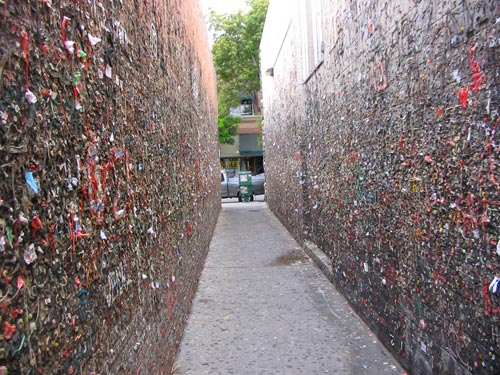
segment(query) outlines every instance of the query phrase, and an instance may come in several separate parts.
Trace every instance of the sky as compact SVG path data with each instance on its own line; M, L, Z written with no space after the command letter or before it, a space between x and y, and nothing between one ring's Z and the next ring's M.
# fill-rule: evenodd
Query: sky
M208 19L210 11L212 10L219 14L227 14L236 13L239 9L244 10L247 8L244 0L198 0L205 18L205 22L207 30L210 47L213 43L213 39L212 34L209 28Z
M234 13L241 9L246 9L245 0L199 0L204 15L208 15L211 9L220 14L225 13L229 14L230 13Z

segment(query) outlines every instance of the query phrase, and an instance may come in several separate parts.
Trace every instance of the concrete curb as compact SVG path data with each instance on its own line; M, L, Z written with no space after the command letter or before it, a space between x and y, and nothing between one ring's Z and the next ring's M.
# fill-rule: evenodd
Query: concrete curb
M323 273L329 280L334 286L335 284L334 276L332 270L332 263L328 256L322 251L312 242L307 240L303 242L302 247L306 253L314 262Z
M317 245L310 241L307 240L302 243L302 247L305 252L313 261L322 272L332 284L335 289L337 289L332 270L332 263L330 259ZM339 291L342 298L351 308L352 312L359 320L370 332L374 333L373 329L368 322L363 319L357 312L352 304L347 300L343 294ZM396 360L393 354L380 340L381 347L388 357L392 357ZM398 361L399 365L404 369L404 366ZM402 374L407 375L408 371Z

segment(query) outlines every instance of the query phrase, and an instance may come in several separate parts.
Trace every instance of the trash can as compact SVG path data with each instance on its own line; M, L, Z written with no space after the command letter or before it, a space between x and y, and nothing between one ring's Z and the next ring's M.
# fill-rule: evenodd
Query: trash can
M253 193L252 179L251 172L249 171L245 171L243 172L239 172L239 190L240 194L239 197L239 201L248 202L252 201Z

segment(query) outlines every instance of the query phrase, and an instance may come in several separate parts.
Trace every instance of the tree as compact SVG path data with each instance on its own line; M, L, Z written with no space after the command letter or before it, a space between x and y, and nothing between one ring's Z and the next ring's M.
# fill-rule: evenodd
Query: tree
M237 134L236 133L238 128L238 124L242 118L233 116L228 114L227 116L219 116L218 120L219 134L219 142L222 144L234 144L234 140L233 136Z
M260 90L259 49L266 14L269 0L247 0L246 4L251 8L245 13L241 11L233 14L218 14L212 11L210 18L211 29L214 33L214 42L212 51L217 77L217 83L219 103L219 130L221 127L221 118L226 120L230 117L229 109L238 105L242 95L252 96L252 101L257 112L260 112L260 104L258 94Z

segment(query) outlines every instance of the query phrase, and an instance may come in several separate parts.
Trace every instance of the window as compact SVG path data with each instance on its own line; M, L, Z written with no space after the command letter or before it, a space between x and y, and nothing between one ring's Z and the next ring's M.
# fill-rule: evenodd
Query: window
M234 170L238 168L238 158L232 158L229 162L229 167Z
M253 101L251 97L245 96L240 101L240 105L237 107L231 107L230 110L230 114L234 116L249 115L253 115Z
M324 56L324 45L322 29L322 0L305 0L300 2L300 26L301 34L302 56L302 72L303 80L306 81L318 66L323 62Z
M241 115L253 115L253 106L252 99L248 98L246 98L241 100Z

